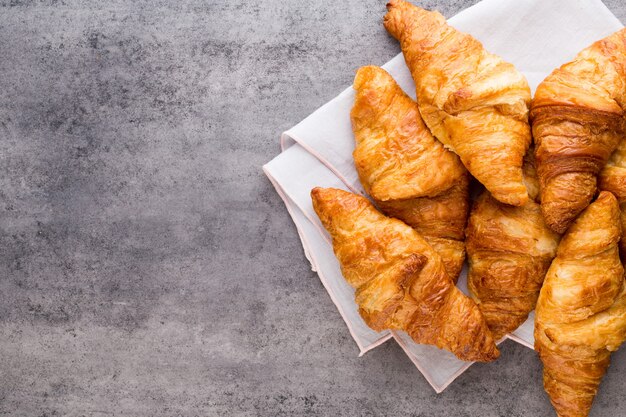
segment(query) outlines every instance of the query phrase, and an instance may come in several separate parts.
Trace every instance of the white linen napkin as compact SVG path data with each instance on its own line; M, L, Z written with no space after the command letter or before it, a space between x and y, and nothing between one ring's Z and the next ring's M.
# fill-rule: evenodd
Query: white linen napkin
M451 353L429 346L416 344L403 332L375 332L368 328L360 317L354 299L354 291L344 280L332 251L329 237L323 229L312 208L309 193L314 186L342 188L363 194L352 159L354 141L349 115L354 99L354 90L350 87L281 136L282 153L262 168L284 201L296 225L306 255L345 321L362 354L393 336L435 390L441 392L472 363L457 360ZM554 69L569 61L584 47L624 27L600 0L484 0L449 19L449 23L459 30L469 33L482 42L489 51L499 55L516 66L527 78L532 90ZM415 99L415 86L401 53L383 66L409 95ZM534 313L529 319L507 337L532 349ZM467 293L465 270L459 279L459 288ZM420 0L413 0L418 6Z

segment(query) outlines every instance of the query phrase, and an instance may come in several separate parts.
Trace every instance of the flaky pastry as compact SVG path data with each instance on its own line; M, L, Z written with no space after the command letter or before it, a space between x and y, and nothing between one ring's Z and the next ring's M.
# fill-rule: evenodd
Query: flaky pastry
M522 175L523 158L531 142L530 127L528 121L528 108L531 98L529 86L524 76L511 64L488 52L478 40L449 26L441 14L422 9L402 0L392 0L387 4L388 12L384 19L385 29L400 42L401 48L416 85L417 99L421 115L433 135L449 149L456 153L472 175L486 187L497 200L510 205L522 205L529 199Z
M334 251L340 264L343 275L349 284L356 289L356 300L361 316L373 330L393 329L406 331L417 343L430 344L450 351L464 361L493 361L500 355L494 340L476 304L459 290L448 276L440 256L420 235L417 231L399 220L384 216L365 198L342 190L329 188L314 188L311 193L314 208L322 223L332 238Z
M354 81L355 100L351 116L356 145L353 155L361 183L366 191L385 214L399 219L416 229L441 256L451 279L456 280L462 268L465 257L464 230L469 209L468 174L457 155L445 149L441 143L433 137L421 119L416 102L406 95L389 74L381 68L373 66L359 68Z
M595 202L591 203L571 225L559 244L556 257L549 268L537 302L535 328L535 347L544 365L543 379L545 388L559 417L587 417L601 380L609 365L611 352L617 350L626 336L626 288L624 284L624 271L618 254L618 243L621 233L619 206L615 197L610 192L602 191Z
M624 134L624 109L626 105L626 28L615 33L593 44L579 53L573 61L562 66L551 73L538 87L531 106L531 117L533 136L535 141L537 166L540 182L542 211L548 225L559 233L563 233L580 212L589 204L596 192L597 176Z

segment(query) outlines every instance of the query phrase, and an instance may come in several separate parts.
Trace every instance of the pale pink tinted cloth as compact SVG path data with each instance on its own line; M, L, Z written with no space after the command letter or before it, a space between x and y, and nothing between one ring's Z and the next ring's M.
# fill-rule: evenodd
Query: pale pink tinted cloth
M359 349L361 355L391 338L399 344L436 392L441 392L472 364L459 360L450 353L431 346L415 344L405 332L375 332L366 325L360 317L354 299L354 291L344 280L331 246L330 239L313 210L309 193L314 186L341 188L363 194L352 159L354 141L349 115L354 99L354 90L350 87L282 135L280 140L282 153L262 168L283 200L297 228L305 254L337 307ZM593 42L621 29L622 25L600 0L484 0L448 20L451 25L476 37L490 51L513 63L527 78L532 90L555 68L572 59L576 53ZM399 54L383 66L409 95L415 99L415 87L403 57ZM528 320L507 337L532 349L534 314ZM459 280L458 287L467 294L467 272L466 267Z

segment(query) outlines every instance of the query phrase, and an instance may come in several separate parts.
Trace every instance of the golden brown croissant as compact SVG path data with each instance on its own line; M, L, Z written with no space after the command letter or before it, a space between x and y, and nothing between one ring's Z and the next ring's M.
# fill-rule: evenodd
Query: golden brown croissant
M544 365L543 385L560 417L587 417L601 380L609 365L610 353L618 348L626 336L626 288L624 284L624 270L620 262L617 244L621 234L617 199L611 193L603 191L595 202L591 203L572 224L558 246L557 256L550 266L537 303L535 329L535 347Z
M354 83L356 97L351 116L356 145L353 155L362 185L378 206L385 214L398 218L416 229L441 256L449 276L456 281L461 271L465 257L464 230L469 208L468 184L469 180L466 169L455 154L447 150L430 133L420 117L417 104L407 96L388 73L380 67L368 66L358 69Z
M530 128L528 122L528 106L530 102L530 89L525 78L513 65L486 51L479 41L449 26L441 14L424 10L402 0L390 0L384 24L389 33L400 41L401 48L416 85L417 99L422 117L434 136L448 148L458 154L470 173L486 187L498 201L513 205L522 205L529 199L522 175L522 161L531 141Z
M573 61L555 70L538 86L531 108L532 129L536 145L536 157L541 189L542 210L547 223L555 231L563 233L576 216L589 204L596 191L597 176L623 135L624 127L623 113L626 103L626 28L593 44L579 53Z
M404 330L418 343L433 345L450 351L462 360L475 361L493 361L500 355L494 340L476 304L459 290L448 276L439 255L415 230L399 220L385 217L365 198L342 190L327 188L314 188L311 193L314 208L322 223L332 237L334 251L340 263L343 275L349 284L356 289L356 300L361 315L367 324L375 330L392 329Z
M604 190L612 192L616 197L620 205L622 234L619 244L622 263L626 263L626 138L622 138L617 147L600 173L598 186L600 190Z
M497 201L485 190L473 205L468 224L466 241L469 263L468 286L496 340L515 330L527 319L528 315L534 308L546 273L556 253L559 236L548 228L543 219L539 204L532 200L519 207L506 205ZM530 197L535 199L538 189L531 152L523 168Z

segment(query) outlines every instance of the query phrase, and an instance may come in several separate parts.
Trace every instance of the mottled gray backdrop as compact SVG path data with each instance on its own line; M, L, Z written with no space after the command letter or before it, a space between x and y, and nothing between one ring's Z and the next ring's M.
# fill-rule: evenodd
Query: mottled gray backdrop
M437 396L395 343L390 341L361 358L339 314L303 255L297 234L285 208L259 167L279 152L278 136L350 84L356 67L367 64L383 64L400 50L381 25L385 0L268 1L0 0L0 416L278 416L301 415L350 416L381 415L414 416L548 416L552 411L540 383L540 364L532 351L510 342L503 344L502 357L496 364L474 365L444 393ZM626 352L617 353L591 415L613 417L626 414ZM451 16L474 2L470 0L421 2ZM626 22L626 7L621 0L609 0L608 5L621 20Z

